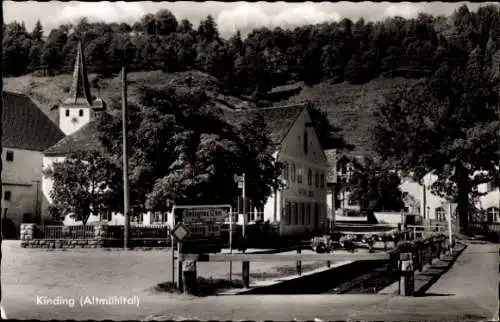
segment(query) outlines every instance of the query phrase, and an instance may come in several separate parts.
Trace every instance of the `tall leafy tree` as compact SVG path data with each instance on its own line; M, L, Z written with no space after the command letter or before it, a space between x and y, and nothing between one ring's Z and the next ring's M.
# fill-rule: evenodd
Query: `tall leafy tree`
M32 39L36 41L42 41L43 33L44 32L40 20L37 20L37 21L33 30L31 34Z
M120 207L121 172L117 164L113 162L106 156L98 152L93 151L75 153L69 156L63 161L54 163L51 168L45 170L44 175L53 180L53 189L51 192L51 197L56 207L60 209L64 215L72 213L77 221L82 221L85 226L90 215L98 215L103 208L107 208L113 210L118 211Z
M241 161L241 173L245 173L246 187L246 193L252 205L259 207L263 207L269 196L277 189L281 187L281 181L278 180L281 173L281 168L280 164L276 162L273 156L275 147L270 139L270 133L262 116L258 114L254 117L244 122L240 131Z
M425 173L432 172L437 175L439 179L433 188L440 195L449 196L458 203L458 211L461 228L467 232L469 225L469 195L477 184L489 181L498 175L498 136L499 122L495 110L498 103L497 81L491 78L491 66L485 62L483 52L478 48L467 56L467 45L455 39L449 42L446 62L427 81L387 98L386 102L380 106L377 114L378 124L374 129L375 145L381 156L395 167L405 170L419 180ZM487 171L488 175L480 175L478 171Z
M403 193L399 188L401 181L399 177L395 171L388 170L381 165L370 158L365 158L364 162L360 163L355 167L350 181L349 180L350 199L360 205L362 209L376 211L400 211L404 208Z
M263 151L255 151L249 146L253 141L243 140L238 130L224 120L220 110L211 104L205 92L195 89L174 89L169 87L163 88L143 88L140 94L140 104L129 106L128 135L130 145L135 147L129 155L131 191L131 198L134 209L141 210L151 209L162 211L172 202L179 204L194 203L198 204L209 203L225 203L232 202L239 192L232 176L243 171L245 165L252 165L256 170L252 174L264 183L259 188L276 178L267 175L269 163L263 156ZM100 120L99 127L101 140L108 151L118 160L121 156L121 120L119 110L113 110ZM256 196L266 195L259 191Z
M176 31L178 27L178 22L176 18L171 11L164 9L162 9L156 13L157 31L158 35L168 35Z

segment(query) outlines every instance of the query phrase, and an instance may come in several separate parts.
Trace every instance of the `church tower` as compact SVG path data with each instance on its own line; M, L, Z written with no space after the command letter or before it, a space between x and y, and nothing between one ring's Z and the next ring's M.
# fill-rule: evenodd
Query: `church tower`
M91 93L88 77L86 69L82 42L80 41L78 44L76 59L73 73L73 77L71 86L69 96L59 107L59 127L67 136L75 132L94 118L105 109L105 103L102 99L93 97Z

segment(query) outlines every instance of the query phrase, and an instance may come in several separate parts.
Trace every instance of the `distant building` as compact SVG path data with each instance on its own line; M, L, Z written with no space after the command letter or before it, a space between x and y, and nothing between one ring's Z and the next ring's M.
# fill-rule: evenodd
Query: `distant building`
M485 218L484 218L489 224L496 223L500 223L500 187L491 182L478 185L478 192L484 194L483 196L479 197L477 202L476 207L484 212Z
M275 146L274 158L283 165L283 179L286 183L286 189L279 190L269 197L263 209L257 209L258 213L262 213L264 221L268 220L275 223L279 223L279 230L281 235L293 235L312 232L324 231L327 225L326 198L326 176L328 172L327 160L315 130L312 125L309 113L304 105L263 108L225 113L228 120L234 124L238 125L258 114L262 116L271 134L271 139Z
M330 188L327 197L327 205L330 216L333 216L333 209L335 210L335 216L343 216L349 213L357 213L361 210L360 205L351 199L351 192L348 185L355 169L363 165L365 155L347 152L340 152L333 150L326 150L325 153L327 156L329 164L329 177L328 184ZM334 209L332 205L335 205Z
M24 95L4 91L3 96L4 107L3 112L3 131L2 142L3 146L2 159L2 215L8 222L12 221L18 232L21 222L31 222L40 223L42 219L41 205L43 201L43 196L41 192L43 151L63 138L64 134L59 129L42 111L31 99ZM6 234L13 233L7 230Z

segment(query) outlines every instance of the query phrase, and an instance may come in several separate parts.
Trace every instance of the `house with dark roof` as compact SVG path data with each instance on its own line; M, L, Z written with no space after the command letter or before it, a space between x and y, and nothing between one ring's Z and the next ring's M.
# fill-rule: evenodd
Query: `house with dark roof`
M64 160L66 156L72 153L85 151L98 150L102 148L98 135L97 126L97 119L106 109L106 103L100 98L92 96L86 69L82 43L78 44L72 82L69 94L62 104L58 106L59 112L59 126L61 131L67 134L46 148L44 152L43 163L43 169L48 168L55 162L60 162ZM42 212L47 213L52 201L50 195L53 185L53 181L45 176L42 181L42 190L45 202L42 206ZM70 216L66 216L64 222L67 224L77 224ZM90 222L101 220L102 218L92 215L87 221ZM114 214L106 214L106 219L111 221ZM120 215L116 215L119 220L124 218Z
M269 197L263 209L258 209L253 213L262 214L262 219L279 224L280 235L294 235L306 233L318 233L327 229L326 186L326 178L328 171L327 158L321 146L316 132L312 124L311 117L305 105L294 105L290 106L273 107L236 111L228 111L224 114L227 120L237 126L257 115L261 115L269 131L271 140L275 147L274 158L283 165L283 171L282 178L285 183L286 188L277 191ZM245 220L249 223L254 219L251 212Z
M3 96L4 107L2 117L3 131L2 142L3 146L2 157L3 164L2 179L2 215L9 222L13 223L18 231L21 222L42 222L41 206L43 202L43 195L41 191L43 155L44 150L55 144L64 137L64 133L42 111L30 98L24 95L4 91ZM15 231L6 231L6 234L13 233ZM15 228L7 224L6 228Z

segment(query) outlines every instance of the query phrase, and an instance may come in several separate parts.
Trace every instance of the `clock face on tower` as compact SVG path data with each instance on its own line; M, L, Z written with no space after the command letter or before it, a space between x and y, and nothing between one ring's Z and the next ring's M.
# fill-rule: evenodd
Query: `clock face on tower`
M78 122L78 118L74 117L71 119L72 124L77 124Z

